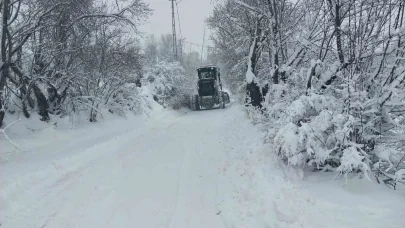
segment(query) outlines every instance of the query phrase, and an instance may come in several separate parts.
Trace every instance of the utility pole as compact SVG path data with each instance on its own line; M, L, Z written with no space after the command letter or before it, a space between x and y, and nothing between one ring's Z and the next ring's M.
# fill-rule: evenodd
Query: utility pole
M205 39L205 26L204 26L203 41L201 55L201 64L203 64L203 55L204 51Z
M179 49L180 55L179 53L180 57L180 61L184 60L183 59L183 47L185 39L186 38L183 38L179 39Z
M176 60L178 60L177 47L176 29L175 24L175 19L174 2L176 0L168 0L171 1L172 11L172 27L173 39L172 37L173 41L172 41L173 43L173 53Z

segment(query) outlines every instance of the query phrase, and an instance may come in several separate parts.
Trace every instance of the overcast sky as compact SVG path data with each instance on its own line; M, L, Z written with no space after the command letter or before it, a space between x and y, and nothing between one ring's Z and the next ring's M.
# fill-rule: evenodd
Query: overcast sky
M177 0L178 9L180 17L180 24L182 36L186 41L199 44L203 44L203 38L205 23L205 19L210 15L213 10L214 6L211 2L211 0ZM154 34L158 36L168 33L171 34L172 30L171 23L171 0L143 0L148 3L153 12L146 24L141 27L141 31L147 34ZM177 38L180 39L180 32L176 8L175 10L176 16ZM209 37L209 31L206 27L206 41ZM192 47L188 43L186 46L186 51Z

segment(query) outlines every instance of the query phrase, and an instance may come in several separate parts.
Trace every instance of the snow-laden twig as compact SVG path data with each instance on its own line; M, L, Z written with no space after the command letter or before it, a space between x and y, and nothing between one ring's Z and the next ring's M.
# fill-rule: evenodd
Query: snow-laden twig
M253 6L247 4L238 0L234 0L233 2L234 2L240 6L246 8L246 9L254 12L257 13L262 16L266 16L266 17L268 16L264 14L260 9Z
M103 118L104 116L101 111L102 110L100 110L92 105L82 101L79 101L80 103L85 105L93 109L99 113Z
M17 122L21 120L22 119L17 119L19 120L14 121L8 125L3 129L0 129L0 133L4 133L3 134L9 143L13 145L16 149L21 150L17 145L17 144L12 141L8 136L6 133L7 128L8 128Z

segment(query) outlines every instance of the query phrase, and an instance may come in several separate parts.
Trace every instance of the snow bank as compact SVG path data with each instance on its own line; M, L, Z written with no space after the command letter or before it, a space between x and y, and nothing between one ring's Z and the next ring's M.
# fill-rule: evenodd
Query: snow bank
M61 118L58 116L51 116L50 121L46 122L40 121L40 116L36 113L32 113L29 119L26 118L19 112L13 115L6 115L4 121L5 126L19 119L5 131L12 143L5 139L4 135L0 133L0 161L6 160L10 157L29 151L34 151L42 146L48 145L50 141L57 147L57 143L62 143L67 142L73 138L77 140L88 138L95 134L100 135L109 136L125 130L131 130L130 125L126 125L127 121L136 122L141 122L145 121L153 116L162 115L163 107L153 100L153 96L150 90L146 87L139 88L139 111L135 116L133 112L127 112L125 116L116 115L109 112L105 109L102 109L102 118L96 123L89 123L89 112L82 112L72 113L72 115ZM100 129L106 129L100 134Z
M394 191L383 185L364 179L349 179L347 184L344 179L334 180L335 174L322 172L309 174L309 177L304 177L303 172L297 169L283 165L281 161L269 151L273 150L272 144L264 144L261 137L262 133L258 128L251 125L248 120L243 120L238 114L230 116L235 124L229 127L234 134L227 135L227 140L235 144L232 150L226 152L228 156L223 168L224 178L232 183L234 194L226 194L220 208L228 227L322 227L335 228L380 227L403 228L405 212L405 190ZM286 127L288 134L296 134L294 127ZM289 137L279 140L291 141ZM290 142L289 146L295 144Z

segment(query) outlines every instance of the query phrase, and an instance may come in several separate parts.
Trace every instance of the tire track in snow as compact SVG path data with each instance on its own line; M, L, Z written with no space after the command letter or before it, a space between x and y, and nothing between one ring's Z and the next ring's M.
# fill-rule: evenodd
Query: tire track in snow
M37 227L43 225L47 227L120 227L124 226L147 227L172 227L176 228L191 227L228 227L224 221L223 212L219 213L218 204L220 197L218 192L222 187L218 170L222 166L225 150L224 136L228 115L231 111L218 109L205 112L193 113L167 121L157 122L146 129L138 129L109 140L76 154L80 155L60 162L65 168L57 178L40 183L34 191L34 195L46 191L45 195L24 204L29 211L20 211L3 223L7 227Z
M196 224L192 219L205 220L205 224L211 222L211 225L215 223L215 227L228 227L221 214L218 208L218 199L219 177L218 168L223 161L222 157L223 149L223 142L221 134L222 121L224 117L224 110L211 110L210 116L211 120L205 121L199 121L200 116L195 116L196 119L186 120L199 123L200 124L188 133L194 136L191 140L183 143L183 148L185 148L185 154L183 158L182 167L179 182L179 190L177 194L176 207L171 219L169 227L213 227L211 226L203 226L204 223ZM205 112L202 114L206 115L209 113Z
M187 143L185 139L183 142L183 150L182 148L183 153L183 157L181 165L180 171L177 177L178 177L177 185L176 198L176 205L172 213L171 214L169 223L168 227L171 228L176 228L174 225L175 220L174 220L179 210L180 204L180 192L184 185L183 178L181 177L184 172L185 174L185 164L187 159L186 159L188 155L187 148Z
M137 152L124 150L119 153L113 167L108 167L109 172L103 174L100 179L94 183L105 183L109 179L113 179L113 183L109 182L111 186L111 184L116 184L113 186L117 187L120 183L121 180L118 178L122 175L125 175L124 169L131 166L132 159L135 159L141 156L142 151ZM91 197L97 197L93 200L85 200L86 203L81 206L80 207L79 211L85 212L90 209L88 207L100 200L104 199L113 194L115 190L114 188L108 188L108 191L105 193L97 195L96 193L100 191L98 185L95 185L92 192L85 198L89 199ZM143 133L135 138L134 136L130 136L131 139L135 139L135 143L131 140L126 140L125 144L120 147L125 148L131 145L134 147L149 138L151 134L155 134L155 133L159 128L152 128ZM111 210L107 224L111 223L112 219L118 211L118 209L123 204L122 200L117 201L113 202L114 206L110 208ZM158 135L161 135L165 132L159 131ZM116 177L115 179L110 177ZM120 170L121 172L116 171ZM111 163L111 161L108 162Z
M114 164L114 166L106 169L102 167L105 162L100 162L103 160L111 164L111 160L112 154L116 154L120 158L119 160L115 159L115 163L126 159L124 158L130 154L120 153L121 150L129 145L133 144L132 138L136 137L136 141L138 142L151 135L159 128L152 128L138 135L135 131L127 132L104 142L95 145L82 152L77 153L81 159L84 154L95 154L96 156L88 161L65 173L57 179L47 183L45 185L38 183L38 187L35 191L43 192L39 198L31 199L26 203L27 207L25 209L13 214L9 214L3 224L4 225L10 224L11 227L14 222L18 223L22 218L30 216L33 213L37 213L44 208L52 209L52 214L51 218L41 222L48 215L38 215L38 216L34 223L38 224L43 223L44 225L51 223L54 218L58 215L58 211L63 210L63 205L57 204L55 203L55 199L60 202L69 202L66 197L70 197L63 194L68 190L76 186L80 186L84 179L90 175L91 175L91 181L95 183L102 183L110 176L112 168L114 169L121 164L120 163ZM91 202L84 200L81 202L73 204L67 206L75 207L72 216L80 211L85 206ZM89 199L97 190L97 184L92 189L87 190L84 199ZM73 157L59 162L67 166L77 158ZM70 227L70 221L66 221L67 227ZM100 155L99 150L105 150ZM112 149L106 150L106 147ZM52 198L53 200L48 200Z

